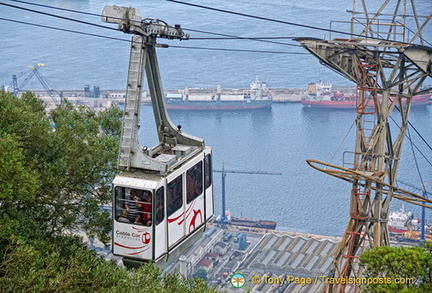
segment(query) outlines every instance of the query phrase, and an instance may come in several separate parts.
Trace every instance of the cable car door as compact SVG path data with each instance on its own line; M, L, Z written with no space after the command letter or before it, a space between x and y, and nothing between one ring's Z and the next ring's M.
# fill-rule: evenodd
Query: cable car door
M154 240L154 258L157 259L163 255L168 252L168 232L166 212L165 203L165 197L166 189L164 185L165 180L161 180L156 188L155 193L153 212L153 219L155 235Z
M167 212L168 242L168 246L171 247L175 244L185 236L185 216L184 195L184 190L183 174L178 170L167 177L166 200Z
M209 221L212 217L214 213L213 190L213 185L212 162L212 156L211 149L208 147L205 148L204 157L204 181L205 203L205 219Z
M185 214L186 222L186 232L187 234L191 233L205 223L205 209L204 186L204 176L203 159L203 155L200 155L195 162L186 172L186 210Z

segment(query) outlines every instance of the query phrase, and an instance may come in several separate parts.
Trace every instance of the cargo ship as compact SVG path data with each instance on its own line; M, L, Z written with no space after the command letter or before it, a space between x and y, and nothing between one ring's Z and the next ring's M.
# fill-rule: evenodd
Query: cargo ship
M242 218L231 218L231 220L227 222L229 223L227 224L238 226L243 226L252 228L269 229L274 230L276 227L276 222L272 221L264 220L259 220L255 221L251 220L247 220Z
M403 233L408 231L409 230L413 230L418 231L420 228L420 219L414 218L412 212L406 212L403 204L400 210L401 211L392 212L390 213L388 223L388 227L389 233L396 234L403 234Z
M320 108L339 109L356 109L357 105L357 94L350 94L332 91L332 84L319 82L320 83L312 83L308 85L307 95L301 100L302 104L306 107ZM432 93L427 93L429 94L416 95L412 97L411 106L416 106L432 104ZM373 106L372 100L369 104L369 106Z
M251 220L245 219L241 217L232 217L231 212L227 211L225 220L222 220L220 215L216 219L216 223L222 224L225 225L230 225L246 227L251 228L269 229L273 230L276 229L277 222L266 220Z
M408 212L404 210L404 205L402 205L401 209L398 211L390 213L388 223L388 230L391 236L392 235L398 236L403 235L407 232L414 232L419 233L421 229L421 219L415 218L412 212ZM425 222L425 233L432 237L432 228L431 223Z
M257 79L250 83L250 89L246 90L231 90L224 94L219 83L215 92L211 92L210 90L194 89L185 88L185 90L181 93L166 93L166 108L169 110L245 110L267 108L271 106L273 101L272 96L265 82L261 82Z

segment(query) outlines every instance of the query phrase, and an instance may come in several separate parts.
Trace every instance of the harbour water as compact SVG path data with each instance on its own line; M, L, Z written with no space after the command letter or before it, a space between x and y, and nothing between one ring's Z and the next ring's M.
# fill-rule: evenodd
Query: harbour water
M354 126L355 112L351 110L320 110L305 108L299 103L288 104L273 104L271 108L252 111L215 112L209 111L170 111L171 118L176 125L182 125L182 131L204 138L207 145L212 146L214 157L214 169L220 169L224 161L226 170L279 172L283 175L226 174L226 206L234 215L256 220L264 219L277 221L278 229L300 232L338 236L342 235L348 220L348 210L351 184L317 171L307 165L305 159L315 159L342 166L343 151L352 151L354 146ZM411 113L411 122L427 141L431 142L432 132L432 105L414 108ZM399 174L399 180L421 187L411 147L407 139ZM143 117L140 138L143 145L154 145L157 139L150 106L142 106ZM221 214L221 173L214 173L215 209L216 214ZM416 152L424 181L431 181L432 166ZM430 162L431 152L411 128L412 140L427 157ZM410 204L405 204L405 208L420 216L420 209ZM393 210L398 210L401 206L401 202L393 200ZM414 192L418 191L406 186L399 186ZM397 130L397 125L393 123L391 127ZM429 220L432 213L427 213Z
M265 219L277 221L279 229L336 236L342 235L348 220L350 185L314 170L304 160L311 158L341 165L343 151L352 151L354 146L354 129L347 135L356 115L351 110L315 110L303 108L302 104L275 104L269 109L239 112L170 112L173 123L181 125L184 132L203 138L214 150L214 169L220 169L222 162L231 170L281 172L282 176L228 174L226 178L227 206L235 215L253 219ZM101 37L108 37L129 40L130 36L119 32L0 5L0 18L47 26L55 29L1 20L2 40L0 47L0 85L9 85L13 73L19 77L18 84L22 82L28 65L46 64L40 71L55 89L81 89L87 84L105 89L125 89L130 43ZM157 49L164 89L174 89L186 87L213 87L220 82L224 88L246 88L257 75L272 88L305 87L308 83L322 79L338 85L351 85L345 79L323 66L292 40L273 40L287 45L238 39L232 40L159 41L171 45L169 49ZM138 7L143 17L158 18L172 24L181 24L192 37L216 37L212 35L192 32L198 30L244 37L265 37L272 36L329 38L329 32L322 31L206 10L163 1L42 0L37 3L90 13L100 14L105 4ZM352 8L352 1L338 0L323 4L316 0L306 0L299 2L277 0L270 3L256 0L216 1L197 0L193 3L289 22L327 28L331 20L349 20L350 15L344 11ZM412 109L411 122L430 145L432 136L432 105ZM407 139L399 175L400 180L420 187L411 147ZM101 22L99 17L33 6L7 0L10 4L111 27L116 26ZM416 154L424 181L432 182L430 160L432 152L411 129L413 140L429 161ZM142 144L152 146L156 139L150 106L143 106L143 119L140 136ZM221 214L221 181L219 173L215 173L216 214ZM263 52L237 52L179 48L174 46L265 51ZM420 15L432 10L431 0L416 0ZM35 78L26 85L26 89L41 89L39 82ZM404 207L420 215L419 209L408 204ZM67 32L63 29L98 35L92 36ZM432 31L429 25L424 36L430 36ZM398 209L401 203L394 201L393 209ZM378 1L368 1L376 7ZM278 51L290 54L269 53Z

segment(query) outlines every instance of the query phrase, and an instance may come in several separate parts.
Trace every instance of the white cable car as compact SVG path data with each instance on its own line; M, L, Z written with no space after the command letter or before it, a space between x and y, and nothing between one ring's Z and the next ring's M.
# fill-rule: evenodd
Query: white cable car
M165 176L153 171L138 170L134 172L124 171L114 178L114 200L113 253L133 261L152 260L159 261L170 254L187 240L205 227L205 223L213 216L211 157L210 149L206 149L187 163ZM173 257L178 257L182 250L181 248Z
M144 261L153 261L164 267L180 255L198 237L213 214L212 156L210 147L206 146L203 140L183 133L180 126L175 127L169 118L165 108L164 96L160 78L155 49L157 37L184 39L188 39L179 26L172 27L158 21L142 21L138 9L114 6L105 6L102 17L103 21L119 24L119 28L125 32L134 34L132 40L128 79L118 165L122 172L115 177L113 184L114 195L113 202L113 253L122 257L126 265L131 266L138 265ZM141 102L142 78L145 69L160 143L151 149L141 147L138 142L139 115Z

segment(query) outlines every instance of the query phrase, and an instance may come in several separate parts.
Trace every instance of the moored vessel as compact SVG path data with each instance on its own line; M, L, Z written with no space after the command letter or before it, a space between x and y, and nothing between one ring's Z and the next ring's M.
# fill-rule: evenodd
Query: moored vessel
M414 217L413 213L409 211L405 211L403 204L399 211L391 212L389 216L388 225L388 230L390 235L399 236L406 236L406 233L410 234L420 233L421 227L421 219ZM425 222L425 232L429 238L432 236L432 228L429 222Z
M233 218L227 223L231 225L250 227L251 228L270 229L274 230L276 227L276 222L272 221L264 220L259 220L255 221L251 220L247 220L242 218Z
M318 83L310 83L308 86L307 95L301 100L302 104L306 107L318 108L341 109L357 109L357 95L352 93L344 93L337 91L333 91L331 83L326 83L320 82ZM416 106L432 104L432 93L427 93L429 94L416 95L412 97L411 106ZM373 106L373 101L370 101L368 106Z
M272 96L265 82L261 82L257 79L250 84L250 89L246 90L240 90L225 92L222 91L220 84L218 84L216 92L208 90L186 88L182 93L166 94L166 108L170 110L240 110L257 109L270 107L273 101Z
M232 217L231 211L227 211L225 220L222 220L221 216L216 217L216 222L225 225L229 225L245 227L251 228L268 229L272 230L276 229L276 227L277 223L275 221L265 220L253 220L247 219L240 217Z

